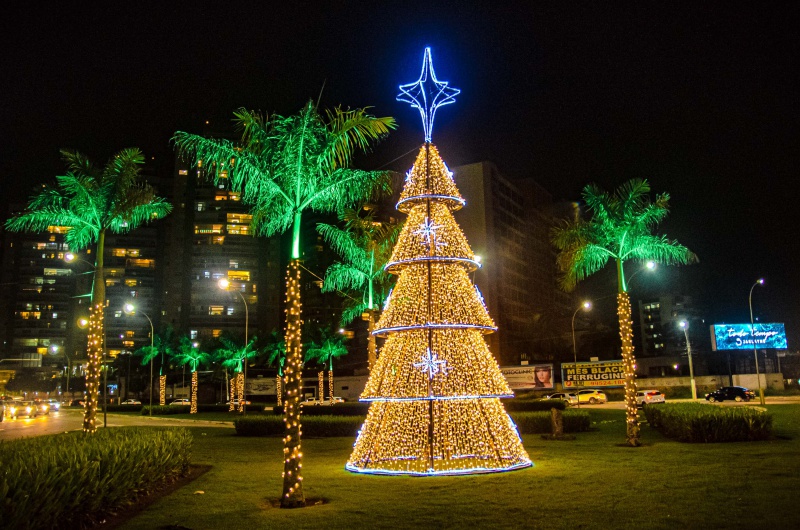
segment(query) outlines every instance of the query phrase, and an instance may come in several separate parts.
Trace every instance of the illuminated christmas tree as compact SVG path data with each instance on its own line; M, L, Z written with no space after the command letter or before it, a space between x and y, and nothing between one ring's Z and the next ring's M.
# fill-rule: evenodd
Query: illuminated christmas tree
M373 402L346 467L349 471L367 473L429 475L498 472L531 466L516 428L498 398L514 396L481 335L497 330L477 289L467 275L480 266L451 212L465 205L451 174L430 139L436 107L453 102L459 91L435 79L429 49L425 50L421 77L416 83L402 86L398 100L408 102L420 110L426 139L406 180L397 209L409 215L386 269L399 277L373 334L387 338L360 400Z

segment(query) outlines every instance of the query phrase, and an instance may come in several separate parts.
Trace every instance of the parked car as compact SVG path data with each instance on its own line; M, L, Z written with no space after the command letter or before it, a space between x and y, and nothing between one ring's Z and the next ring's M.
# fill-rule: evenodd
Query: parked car
M660 391L656 390L641 390L637 391L636 398L637 406L642 409L645 404L665 403L665 397Z
M544 397L543 399L550 400L560 400L565 402L569 406L578 404L578 398L576 394L572 393L555 393Z
M191 403L189 399L181 398L177 399L176 399L169 403L169 405L181 405L186 406L191 405Z
M142 405L142 403L140 400L132 399L128 399L121 402L121 405Z
M309 398L300 403L301 407L305 405L320 406L331 405L331 399L327 398L323 400L319 400L315 398ZM333 400L333 404L340 403L344 403L345 401L343 398L334 396Z
M238 399L234 399L233 401L233 405L236 406L240 405L239 404L239 400ZM244 405L252 405L252 402L249 400L244 400ZM223 404L231 406L230 405L232 401L228 401Z
M601 390L589 389L585 389L577 392L579 403L590 403L588 404L607 403L607 397L605 393Z
M754 392L744 387L733 386L731 387L722 387L710 393L706 394L705 399L712 403L714 402L728 400L733 400L737 402L750 401L756 397Z

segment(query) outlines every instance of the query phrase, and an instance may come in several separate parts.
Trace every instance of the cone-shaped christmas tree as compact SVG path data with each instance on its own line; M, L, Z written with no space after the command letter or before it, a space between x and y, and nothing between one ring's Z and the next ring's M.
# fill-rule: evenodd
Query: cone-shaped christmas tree
M531 462L523 447L516 428L498 398L513 395L481 335L496 330L477 288L470 281L467 274L479 266L451 212L465 205L449 171L429 139L435 106L448 103L458 92L437 81L430 64L430 52L426 49L422 78L417 84L402 86L403 93L413 99L422 114L427 139L407 177L397 209L409 214L387 269L400 276L373 334L387 338L360 400L373 402L346 467L351 472L427 475L497 472L531 466Z

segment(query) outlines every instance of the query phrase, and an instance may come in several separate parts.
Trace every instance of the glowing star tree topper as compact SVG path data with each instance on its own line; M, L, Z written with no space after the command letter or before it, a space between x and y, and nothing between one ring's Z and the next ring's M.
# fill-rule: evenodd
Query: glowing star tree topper
M420 77L416 82L399 86L401 93L397 96L396 100L408 103L419 110L422 119L425 139L429 144L432 140L432 133L435 114L438 107L455 102L455 96L461 93L459 89L449 87L447 81L438 81L433 68L430 48L426 47L425 49Z

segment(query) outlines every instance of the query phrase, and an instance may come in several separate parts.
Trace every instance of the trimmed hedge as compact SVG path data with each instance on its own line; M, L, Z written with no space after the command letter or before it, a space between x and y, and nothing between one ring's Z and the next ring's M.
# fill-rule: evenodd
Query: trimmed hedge
M315 416L366 416L370 405L370 402L347 402L343 403L338 403L334 405L307 405L302 407L304 415ZM272 408L273 413L277 415L283 415L283 406L276 406Z
M304 416L301 420L303 436L312 437L355 437L358 431L365 420L365 416ZM275 415L271 416L249 416L237 418L234 422L236 434L242 436L276 436L285 434L284 422L281 416Z
M644 412L648 423L666 436L683 442L696 443L707 443L768 440L772 433L772 416L763 408L742 406L726 407L697 403L666 403L655 405L645 405Z
M515 412L510 415L516 424L520 434L546 434L552 432L551 412ZM567 410L563 412L563 427L565 433L585 432L589 430L591 425L590 414L584 410Z
M185 414L190 413L190 405L153 405L153 415L162 415ZM229 412L229 405L203 404L198 404L198 412ZM149 415L149 406L142 406L141 413L143 415ZM257 405L248 405L248 410L259 410L262 408Z
M561 400L549 400L545 399L537 400L501 400L507 412L528 412L549 411L553 408L564 410L568 407L565 402Z
M124 506L133 504L139 495L165 481L185 474L188 470L192 437L186 429L157 430L133 428L100 429L91 437L78 432L0 442L0 528L28 529L39 528L82 528L100 521L104 516Z
M113 405L109 404L107 407L107 412L140 412L144 405L119 405L115 404ZM99 412L102 412L102 404L101 404Z

